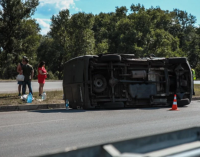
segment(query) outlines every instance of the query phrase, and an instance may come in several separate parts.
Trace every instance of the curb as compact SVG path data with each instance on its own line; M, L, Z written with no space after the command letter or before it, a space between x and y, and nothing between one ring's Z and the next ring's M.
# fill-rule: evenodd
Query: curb
M7 106L0 106L0 112L7 111L22 111L35 110L48 109L52 109L65 108L65 105L63 104L43 104L41 105L29 105L13 106L11 105Z
M49 109L56 109L65 108L65 104L43 104L39 105L28 105L12 106L13 105L5 106L0 106L0 112L9 111L23 111L34 110ZM200 97L193 97L192 100L200 100Z

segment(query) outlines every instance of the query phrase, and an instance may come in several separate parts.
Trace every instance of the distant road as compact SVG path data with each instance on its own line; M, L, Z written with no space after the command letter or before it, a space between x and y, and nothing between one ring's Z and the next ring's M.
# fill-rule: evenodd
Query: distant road
M200 84L200 81L195 81L194 80L195 84Z
M0 82L0 93L17 93L18 91L18 87L17 82ZM56 82L52 81L54 82L46 82L44 86L44 91L62 90L63 90L62 85L62 81L54 81ZM33 92L39 91L38 90L39 86L38 82L32 82L32 86ZM195 84L200 84L200 81L195 81Z
M0 93L17 93L18 91L18 86L17 82L0 82ZM62 90L62 81L54 81L56 82L52 81L54 82L46 82L44 86L44 91ZM39 85L38 82L32 82L32 88L33 92L38 92Z

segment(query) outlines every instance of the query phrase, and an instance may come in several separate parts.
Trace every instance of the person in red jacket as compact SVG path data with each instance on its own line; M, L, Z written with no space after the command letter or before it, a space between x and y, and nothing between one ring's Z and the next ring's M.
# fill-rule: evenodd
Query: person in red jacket
M45 68L45 62L44 61L40 62L40 63L38 67L38 76L39 90L39 95L40 97L43 92L43 88L45 83L45 79L47 78L47 74L48 74Z

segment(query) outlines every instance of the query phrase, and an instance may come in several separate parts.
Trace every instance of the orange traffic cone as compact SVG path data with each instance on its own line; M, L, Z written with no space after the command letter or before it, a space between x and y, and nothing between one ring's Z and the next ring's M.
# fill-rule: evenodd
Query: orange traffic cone
M172 108L169 110L173 111L171 110L178 111L177 102L176 95L175 93L174 98Z

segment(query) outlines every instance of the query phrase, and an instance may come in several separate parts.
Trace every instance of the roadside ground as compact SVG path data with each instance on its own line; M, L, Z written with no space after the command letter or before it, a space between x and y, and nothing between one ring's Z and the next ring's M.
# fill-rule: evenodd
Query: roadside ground
M0 111L14 111L31 110L49 109L62 108L66 107L65 106L63 98L63 91L48 91L46 92L47 96L46 100L42 101L40 101L41 99L41 97L38 92L34 92L33 95L34 99L32 103L26 103L26 101L21 100L19 95L15 93L7 94L0 94Z
M195 84L194 86L195 96L193 97L200 97L200 84Z
M30 110L45 109L64 108L65 106L63 98L63 91L48 91L46 92L47 96L47 99L43 101L40 101L38 100L42 98L40 97L38 92L36 92L33 94L34 100L32 103L26 103L25 101L21 100L19 96L15 93L5 94L0 94L0 111L11 111L26 110ZM193 96L192 100L200 100L200 84L196 84L194 85L195 91L195 96Z
M33 95L34 99L32 103L31 104L39 105L40 104L59 104L64 103L63 96L63 91L48 91L46 92L47 96L47 99L43 101L39 101L41 100L41 95L40 97L38 92L34 92ZM16 93L11 93L9 94L0 94L0 106L13 105L13 106L24 105L30 105L30 103L26 103L26 101L20 100L21 96L17 96L19 95Z

